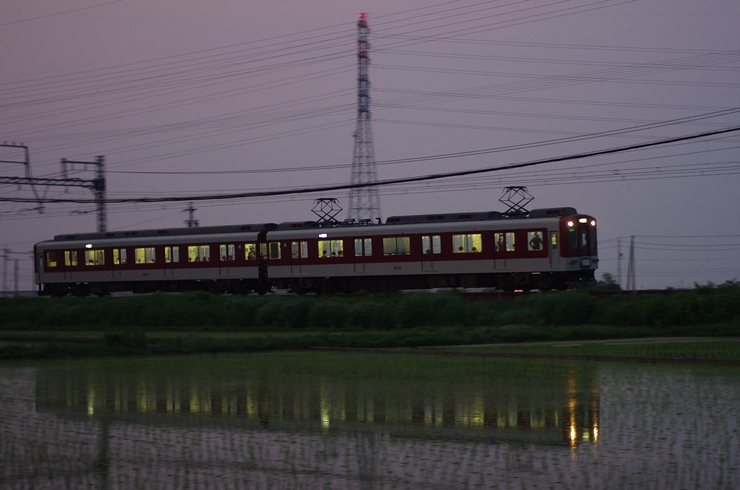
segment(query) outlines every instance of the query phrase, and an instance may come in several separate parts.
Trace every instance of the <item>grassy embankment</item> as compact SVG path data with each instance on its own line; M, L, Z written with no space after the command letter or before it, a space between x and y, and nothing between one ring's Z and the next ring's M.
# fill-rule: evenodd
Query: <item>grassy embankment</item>
M440 345L637 338L641 337L740 336L740 283L731 282L718 286L708 285L670 295L595 297L579 293L544 293L520 296L513 301L467 301L453 293L425 293L359 296L355 297L235 296L217 296L205 293L174 295L161 294L114 298L0 298L0 358L23 358L205 352L242 352L319 347L407 348Z

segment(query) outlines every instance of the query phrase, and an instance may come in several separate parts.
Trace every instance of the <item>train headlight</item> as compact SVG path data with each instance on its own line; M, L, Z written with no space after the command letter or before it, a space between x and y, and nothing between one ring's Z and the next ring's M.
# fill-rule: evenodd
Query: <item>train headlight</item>
M580 218L579 221L579 223L586 223L588 222L587 218Z
M596 226L596 222L595 220L591 220L590 224L593 228L594 227Z
M85 245L85 248L90 249L92 248L92 244L89 244L89 243Z
M568 220L567 225L569 228L573 227L574 223L573 221L569 221Z

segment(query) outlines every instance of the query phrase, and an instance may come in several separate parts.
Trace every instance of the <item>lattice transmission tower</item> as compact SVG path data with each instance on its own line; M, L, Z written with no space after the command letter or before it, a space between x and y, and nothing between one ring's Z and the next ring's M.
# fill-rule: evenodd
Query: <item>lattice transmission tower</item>
M377 174L371 125L368 69L369 59L369 46L368 37L370 32L365 13L359 15L357 26L358 32L358 108L354 141L351 182L352 186L349 193L349 201L348 218L361 222L373 221L381 218L380 203L377 187L364 185L377 182Z

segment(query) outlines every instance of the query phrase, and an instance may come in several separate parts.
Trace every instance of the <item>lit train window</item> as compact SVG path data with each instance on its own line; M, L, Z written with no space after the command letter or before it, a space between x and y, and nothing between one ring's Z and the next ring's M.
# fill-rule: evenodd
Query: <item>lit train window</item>
M201 245L199 246L188 246L188 262L201 262L210 260L210 245Z
M343 240L318 240L318 254L320 258L340 257L343 256Z
M441 239L440 235L435 235L431 236L422 236L422 250L424 254L437 254L441 253Z
M56 267L57 265L56 253L55 251L51 251L47 253L47 267Z
M410 254L410 237L391 237L389 238L383 238L383 250L385 256L392 255L406 255Z
M372 238L360 238L355 240L355 256L372 256Z
M463 235L453 235L453 252L458 253L477 253L482 251L482 238L481 234L467 234Z
M221 244L219 247L220 253L220 257L221 261L235 261L235 244Z
M245 252L245 256L246 260L256 260L257 257L256 252L256 245L253 243L246 243L244 248Z
M503 252L505 251L510 252L515 250L515 232L507 232L505 233L495 233L494 236L496 251L499 252Z
M126 264L127 260L126 253L126 249L113 249L113 261L114 265L117 265Z
M85 265L90 266L100 265L104 265L104 250L85 250Z
M292 242L291 246L291 250L292 258L296 259L299 258L308 258L308 241L301 241L299 242Z
M165 259L165 263L179 262L179 246L172 247L164 247ZM122 251L125 252L125 250Z
M135 264L148 264L155 263L156 259L155 248L151 247L147 247L143 248L134 248Z
M558 249L558 237L557 232L551 232L550 236L551 240L551 248L554 250Z
M269 258L272 259L280 259L281 257L280 242L272 242L270 243L269 244Z
M74 251L66 251L64 252L65 260L65 266L76 266L77 264L77 251L72 250Z
M538 251L542 250L543 246L542 233L537 231L533 232L527 232L528 248L529 251Z

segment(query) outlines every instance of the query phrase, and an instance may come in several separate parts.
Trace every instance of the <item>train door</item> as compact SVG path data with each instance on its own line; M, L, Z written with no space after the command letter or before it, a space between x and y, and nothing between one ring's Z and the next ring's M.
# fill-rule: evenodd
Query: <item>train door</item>
M122 265L125 265L126 261L126 248L122 249L113 249L112 251L113 259L111 263L112 271L112 275L114 279L122 279Z
M508 254L515 251L516 244L515 241L515 232L496 232L494 235L494 269L499 270L505 270L513 266L513 262L508 259Z
M235 244L219 244L219 276L226 277L234 275L232 269L236 257Z
M580 257L591 257L595 243L592 243L591 234L591 228L586 219L580 218L577 227L578 249Z
M421 263L422 267L422 271L431 271L435 270L435 260L441 252L441 235L425 235L421 237L421 255L422 259Z
M303 268L303 262L308 256L308 241L293 241L291 244L290 264L291 274L299 275L304 273Z
M372 271L372 258L373 250L371 238L354 238L354 271L357 273L366 273Z
M560 253L558 239L558 232L552 230L549 235L549 259L551 268L557 268L560 263Z

